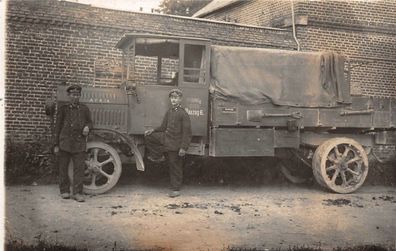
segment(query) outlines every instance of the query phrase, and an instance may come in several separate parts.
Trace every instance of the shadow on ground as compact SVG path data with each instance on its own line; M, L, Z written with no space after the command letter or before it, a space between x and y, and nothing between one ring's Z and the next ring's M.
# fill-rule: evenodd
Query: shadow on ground
M290 183L283 175L278 167L278 160L268 157L261 157L259 158L190 158L186 159L184 169L184 184L189 185L227 185L244 186L267 185L286 185ZM130 184L131 182L140 184L153 185L153 186L167 184L169 177L167 163L155 164L150 162L146 164L146 171L143 172L137 171L134 165L124 165L120 184ZM396 186L396 169L393 163L382 164L377 162L371 162L369 172L365 182L366 185L375 185ZM316 185L312 173L308 170L310 177L307 182L300 185L310 187Z
M185 159L184 172L184 179L183 183L186 185L230 185L234 186L279 185L286 185L290 184L278 167L278 160L270 157L242 158L209 158L189 157ZM158 164L147 161L145 172L137 171L134 164L123 165L122 174L118 184L142 184L152 186L167 186L169 179L168 168L166 162ZM366 185L396 186L396 171L395 162L382 164L375 161L371 161L368 175L365 182ZM23 184L27 185L38 184L56 184L58 178L54 175L48 175L43 177L21 177L13 184ZM307 169L309 177L305 183L299 185L308 187L317 186L310 169Z

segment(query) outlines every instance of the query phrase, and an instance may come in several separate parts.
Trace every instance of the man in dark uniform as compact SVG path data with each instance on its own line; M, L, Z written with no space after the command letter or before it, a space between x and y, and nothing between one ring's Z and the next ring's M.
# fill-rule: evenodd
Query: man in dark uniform
M86 150L86 138L92 128L92 123L89 109L84 105L79 103L81 95L81 86L75 84L68 87L67 91L70 102L58 108L55 130L55 143L54 152L58 155L59 175L59 185L61 196L64 199L74 198L77 202L84 202L85 200L83 194L83 182L85 166ZM73 196L70 195L70 181L68 175L68 165L71 159L73 162Z
M183 174L183 158L185 155L190 143L192 135L191 130L191 123L188 113L181 107L182 93L180 89L173 89L169 92L169 96L172 107L167 111L160 127L148 130L145 133L146 146L149 151L148 159L155 162L165 161L164 153L168 160L169 165L170 181L172 190L169 196L172 197L176 197L180 195L180 189L182 184Z

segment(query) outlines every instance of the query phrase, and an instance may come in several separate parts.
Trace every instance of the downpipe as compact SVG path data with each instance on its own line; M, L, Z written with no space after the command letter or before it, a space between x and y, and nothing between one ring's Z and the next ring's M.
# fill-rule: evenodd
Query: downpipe
M300 44L297 38L296 31L295 18L294 9L294 5L293 0L291 0L290 3L291 3L292 19L293 35L293 37L297 45L297 51L300 51Z

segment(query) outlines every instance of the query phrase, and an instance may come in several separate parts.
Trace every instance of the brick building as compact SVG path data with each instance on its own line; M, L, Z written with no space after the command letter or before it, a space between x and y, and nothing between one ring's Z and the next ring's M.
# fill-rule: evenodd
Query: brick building
M33 142L49 134L50 126L50 120L45 114L44 107L46 100L52 98L58 85L65 81L72 83L79 83L84 86L111 87L117 88L121 82L121 52L114 47L124 33L137 32L196 37L204 37L212 40L213 44L291 49L295 47L291 33L284 29L249 26L238 24L165 15L130 12L98 8L82 4L53 0L8 0L6 40L6 80L5 93L6 105L5 109L6 135L16 141Z
M351 89L353 94L388 97L396 97L396 2L391 0L369 1L312 1L293 1L294 18L296 26L296 36L302 51L311 51L330 50L338 52L351 58ZM287 28L292 32L292 1L260 0L250 0L246 1L234 0L215 0L197 12L193 16L213 20L220 20L232 23L239 23L266 27Z

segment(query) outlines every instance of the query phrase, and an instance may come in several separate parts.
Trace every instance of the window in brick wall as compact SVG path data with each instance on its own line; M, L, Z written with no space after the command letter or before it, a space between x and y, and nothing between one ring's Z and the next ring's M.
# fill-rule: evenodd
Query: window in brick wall
M177 79L179 63L179 59L169 58L154 57L140 56L136 56L135 61L135 78L136 82L145 85L177 85Z
M164 39L148 38L142 39L138 38L136 41L136 55L134 64L135 68L134 73L136 82L145 85L177 85L179 64L179 44L177 40Z

